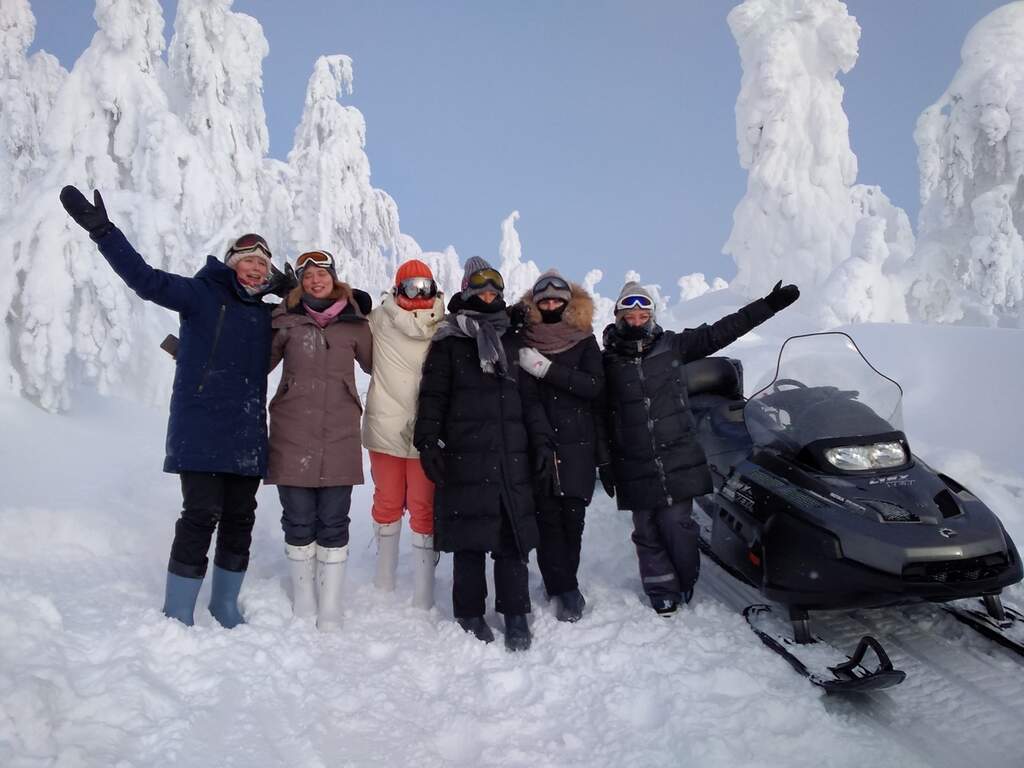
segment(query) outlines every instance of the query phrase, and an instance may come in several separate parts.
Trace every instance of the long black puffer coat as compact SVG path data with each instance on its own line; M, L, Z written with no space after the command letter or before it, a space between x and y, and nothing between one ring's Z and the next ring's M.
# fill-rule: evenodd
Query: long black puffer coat
M594 491L599 449L596 421L603 418L603 411L598 405L604 386L604 369L601 350L592 333L565 351L546 355L551 361L551 365L543 379L538 382L539 395L549 422L553 428L557 463L557 484L542 490L546 495L579 499L589 505ZM562 317L562 322L589 333L593 320L593 299L581 286L572 283L572 297ZM520 300L526 311L526 324L541 325L542 318L529 293ZM528 336L524 333L523 345L529 345Z
M607 398L607 424L610 441L618 507L624 510L654 509L710 492L712 484L704 453L696 438L695 427L688 403L685 363L713 354L774 315L766 300L759 299L714 323L676 333L655 326L652 335L639 342L625 339L614 324L604 330L604 358Z
M538 397L536 381L518 367L519 343L511 330L501 337L510 369L508 378L482 371L475 339L451 336L431 343L423 368L413 442L421 454L426 446L442 444L445 469L444 483L436 488L434 500L434 546L439 551L493 551L499 549L502 507L507 510L519 551L524 558L536 546L538 535L533 498L531 451L552 443L552 433ZM449 310L456 313L462 304L458 293L449 304Z

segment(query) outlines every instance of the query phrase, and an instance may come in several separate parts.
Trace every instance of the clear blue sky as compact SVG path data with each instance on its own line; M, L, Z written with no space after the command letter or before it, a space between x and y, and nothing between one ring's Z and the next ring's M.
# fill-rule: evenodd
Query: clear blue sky
M519 228L525 256L579 279L592 265L605 269L604 293L614 293L628 268L674 292L677 276L695 271L732 278L733 262L720 253L746 182L735 152L734 106L740 80L739 56L724 19L734 3L723 0L519 0L513 3L472 0L358 0L235 0L234 9L259 18L272 49L264 64L265 102L274 157L285 157L301 113L306 81L317 54L346 53L355 61L355 93L347 100L365 113L373 182L397 200L403 229L428 250L454 244L462 257L497 254L500 221L514 208L522 212ZM912 134L917 115L943 92L959 63L959 50L967 30L1002 0L849 0L847 5L863 27L857 68L843 79L853 147L860 161L859 182L878 185L916 221L918 202L916 152ZM69 68L95 30L90 0L30 0L38 21L36 45L56 54ZM177 2L163 0L168 38Z

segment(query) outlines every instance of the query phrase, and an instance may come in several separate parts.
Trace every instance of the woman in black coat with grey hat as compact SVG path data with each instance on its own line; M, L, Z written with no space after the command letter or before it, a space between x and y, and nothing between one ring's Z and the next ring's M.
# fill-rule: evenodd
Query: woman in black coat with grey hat
M666 331L655 323L653 298L640 284L631 281L624 286L615 305L615 322L604 331L604 359L608 408L607 424L613 462L599 470L601 481L611 496L617 493L618 509L633 511L634 535L643 587L655 611L664 617L676 613L680 602L690 601L699 572L698 531L691 515L693 498L712 491L711 477L688 404L685 363L713 354L794 302L800 294L795 285L782 286L780 281L770 294L713 323L680 332Z
M530 611L527 562L538 537L531 478L549 476L553 469L552 433L537 395L535 379L520 371L516 336L510 331L503 296L504 284L500 274L482 259L474 256L467 263L461 291L449 302L449 312L432 339L423 368L414 437L424 471L436 485L434 500L434 543L437 550L453 552L453 614L463 628L487 643L494 637L484 618L486 596L485 555L490 552L494 561L495 610L505 616L505 644L509 650L526 650L532 641L526 616Z

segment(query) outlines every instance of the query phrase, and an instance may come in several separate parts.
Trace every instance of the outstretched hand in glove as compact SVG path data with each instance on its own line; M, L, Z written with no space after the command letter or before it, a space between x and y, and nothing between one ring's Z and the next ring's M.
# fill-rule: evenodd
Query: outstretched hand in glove
M796 285L790 284L783 286L781 280L776 283L771 292L764 298L773 312L778 312L795 302L800 297L800 291Z
M89 203L85 196L75 187L70 185L64 187L60 193L60 200L67 213L96 240L107 234L114 227L108 217L103 200L98 190L94 190L93 203Z

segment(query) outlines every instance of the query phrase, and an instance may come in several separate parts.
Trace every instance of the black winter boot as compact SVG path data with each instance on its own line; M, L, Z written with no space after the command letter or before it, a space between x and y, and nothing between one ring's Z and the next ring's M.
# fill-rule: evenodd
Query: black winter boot
M586 602L583 596L578 589L575 589L555 596L556 606L556 618L560 621L573 623L579 620L582 616Z
M493 632L482 616L463 618L456 619L459 625L465 632L470 632L479 640L485 643L489 643L494 640L494 636Z
M652 607L658 615L667 618L671 617L677 613L679 606L678 601L668 598L651 598L650 600Z
M507 650L512 651L524 651L530 648L532 639L526 614L509 614L505 616L505 645Z

